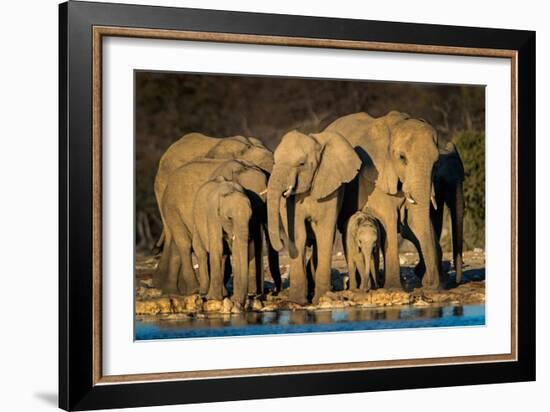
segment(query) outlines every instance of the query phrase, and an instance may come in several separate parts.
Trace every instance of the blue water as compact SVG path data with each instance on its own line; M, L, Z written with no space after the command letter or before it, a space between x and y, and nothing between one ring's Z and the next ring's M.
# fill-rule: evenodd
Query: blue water
M396 308L353 308L311 311L301 310L297 311L281 310L274 312L258 312L227 315L219 315L207 318L187 317L175 320L135 321L135 340L141 340L212 337L304 333L335 332L392 329L468 326L485 326L485 305L476 305L428 307L417 307L411 306Z

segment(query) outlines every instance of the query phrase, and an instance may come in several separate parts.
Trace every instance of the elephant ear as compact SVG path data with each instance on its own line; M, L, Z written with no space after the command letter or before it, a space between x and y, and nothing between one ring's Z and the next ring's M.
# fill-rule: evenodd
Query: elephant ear
M314 199L321 200L327 197L336 191L342 184L347 183L354 179L361 167L361 160L353 148L341 134L333 132L323 132L323 133L312 135L321 145L320 161L312 185L311 195Z

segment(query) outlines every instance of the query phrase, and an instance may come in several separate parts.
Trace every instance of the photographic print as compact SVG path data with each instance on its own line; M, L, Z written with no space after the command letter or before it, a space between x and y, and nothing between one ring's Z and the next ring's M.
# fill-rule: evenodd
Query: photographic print
M142 340L417 328L485 326L485 86L188 73L135 70L134 74L135 128L135 340Z

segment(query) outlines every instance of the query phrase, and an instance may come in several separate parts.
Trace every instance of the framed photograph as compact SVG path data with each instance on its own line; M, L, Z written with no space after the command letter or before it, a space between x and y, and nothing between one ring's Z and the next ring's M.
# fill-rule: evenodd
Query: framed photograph
M60 153L59 404L66 411L524 381L535 380L535 32L524 31L69 1L60 5Z

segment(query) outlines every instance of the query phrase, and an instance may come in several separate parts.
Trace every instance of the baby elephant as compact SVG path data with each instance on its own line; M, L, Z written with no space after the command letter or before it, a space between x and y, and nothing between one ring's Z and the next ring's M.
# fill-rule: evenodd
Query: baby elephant
M362 211L359 211L352 215L347 224L346 235L346 246L349 275L349 289L358 289L357 272L359 273L360 279L359 289L365 291L371 289L373 285L378 288L379 270L380 231L378 221L372 216Z
M230 181L226 181L223 177L217 177L203 185L198 191L194 201L193 212L194 221L196 222L192 236L192 243L199 265L199 275L201 290L208 290L207 299L222 300L224 292L224 261L231 254L233 273L233 294L232 299L235 303L244 304L247 296L248 288L248 269L249 227L252 211L250 202L242 187L238 184Z

